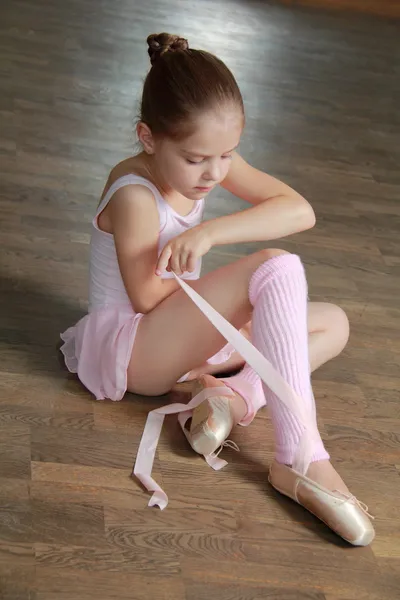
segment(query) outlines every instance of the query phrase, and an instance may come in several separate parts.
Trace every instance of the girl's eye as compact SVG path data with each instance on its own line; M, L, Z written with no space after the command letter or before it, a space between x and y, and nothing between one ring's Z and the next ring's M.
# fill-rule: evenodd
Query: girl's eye
M203 159L199 161L192 160L187 158L186 161L190 164L194 165L198 165L202 164L205 160L206 159ZM231 159L232 157L232 155L222 155L221 158L224 159Z

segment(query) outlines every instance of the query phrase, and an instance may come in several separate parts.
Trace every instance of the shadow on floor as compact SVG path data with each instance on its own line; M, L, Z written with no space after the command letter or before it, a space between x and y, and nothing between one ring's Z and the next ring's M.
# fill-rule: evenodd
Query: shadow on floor
M2 369L6 371L20 371L21 364L29 368L29 372L59 370L57 346L60 340L60 333L78 321L85 313L78 303L55 294L44 287L40 282L36 283L17 277L11 277L0 274L0 346L2 357Z

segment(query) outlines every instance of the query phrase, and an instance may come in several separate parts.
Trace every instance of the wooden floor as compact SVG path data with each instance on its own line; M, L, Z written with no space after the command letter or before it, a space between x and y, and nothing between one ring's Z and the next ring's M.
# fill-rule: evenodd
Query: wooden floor
M345 10L351 10L353 13L358 12L377 15L380 16L400 18L400 4L399 0L279 0L280 3L291 6L304 6L333 11L334 10L344 11Z
M167 600L387 600L400 598L400 274L399 23L382 19L287 7L249 0L161 0L100 2L96 0L13 0L0 8L0 200L1 204L0 405L0 597L5 600ZM319 220L315 229L278 244L301 254L307 267L311 298L337 302L347 311L353 328L350 343L343 355L315 374L314 381L322 433L335 462L356 495L376 514L377 540L368 548L350 548L311 515L273 491L266 482L272 448L271 427L266 413L260 414L250 428L233 432L242 453L225 452L230 466L217 474L190 451L173 418L166 422L155 465L155 474L171 498L166 511L147 508L148 495L129 477L148 410L167 402L127 396L123 403L97 402L60 366L55 348L59 333L85 313L89 224L109 168L133 151L132 129L141 82L148 65L144 40L148 32L172 30L187 36L192 45L213 50L229 63L241 84L247 107L247 128L240 151L255 165L289 182L313 203ZM206 259L207 270L259 248L257 243L214 250ZM209 200L208 218L242 208L239 201L220 191Z

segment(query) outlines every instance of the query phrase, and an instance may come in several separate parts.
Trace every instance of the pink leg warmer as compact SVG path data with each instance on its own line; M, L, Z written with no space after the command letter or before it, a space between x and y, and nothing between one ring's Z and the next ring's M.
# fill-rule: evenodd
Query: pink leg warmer
M239 394L246 402L248 411L245 417L239 424L245 426L249 425L254 418L260 408L266 405L266 401L261 380L257 373L248 365L246 364L242 370L236 375L221 380L226 384L226 386Z
M315 414L315 403L311 385L308 348L307 309L307 284L303 266L298 256L287 254L272 258L260 266L253 275L249 287L249 298L254 308L252 323L252 343L272 364L287 382ZM291 465L304 428L286 407L265 384L262 384L266 401L270 411L274 430L276 461ZM316 442L312 461L330 458L320 437Z

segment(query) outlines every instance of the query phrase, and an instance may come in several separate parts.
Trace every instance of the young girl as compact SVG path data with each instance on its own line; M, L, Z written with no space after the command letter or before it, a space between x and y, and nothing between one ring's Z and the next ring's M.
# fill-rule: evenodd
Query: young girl
M316 427L314 400L309 373L340 353L348 340L348 320L341 309L331 304L307 302L307 284L300 258L277 249L265 249L200 278L201 259L213 246L254 241L270 241L311 228L316 220L309 202L285 184L247 164L236 151L243 130L244 112L242 97L234 77L222 61L207 52L190 49L185 39L164 33L150 36L147 41L152 66L145 80L137 132L143 151L117 165L110 174L92 226L89 313L62 335L66 365L98 399L121 400L126 391L148 396L168 393L177 381L196 378L196 396L190 404L191 426L187 436L194 450L209 457L224 443L233 425L249 425L260 407L267 405L274 425L275 457L268 479L276 489L307 508L353 545L368 545L375 535L365 506L353 496L331 464ZM179 275L231 324L251 337L252 343L284 379L297 404L291 408L240 357L181 288L181 284ZM247 210L203 222L204 197L218 184L250 204ZM212 375L242 367L238 375L217 380Z

